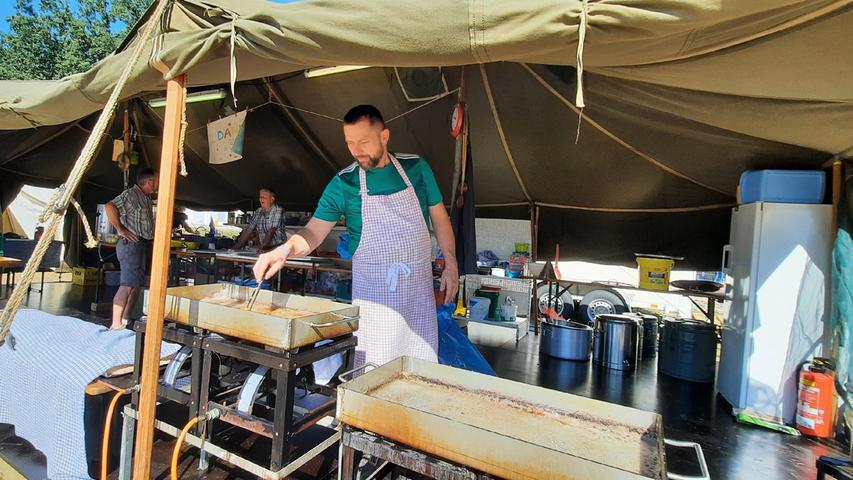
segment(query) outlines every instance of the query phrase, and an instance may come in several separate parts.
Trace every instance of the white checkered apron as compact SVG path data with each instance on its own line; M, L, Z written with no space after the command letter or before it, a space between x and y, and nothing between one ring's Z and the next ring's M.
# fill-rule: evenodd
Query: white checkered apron
M417 196L407 175L394 156L390 155L391 161L406 184L405 190L389 195L368 195L365 171L359 167L360 191L362 202L362 236L353 258L353 304L359 306L361 319L357 334L358 340L355 363L357 367L367 362L381 365L400 356L406 355L433 362L437 362L438 336L431 259L431 243L429 234Z

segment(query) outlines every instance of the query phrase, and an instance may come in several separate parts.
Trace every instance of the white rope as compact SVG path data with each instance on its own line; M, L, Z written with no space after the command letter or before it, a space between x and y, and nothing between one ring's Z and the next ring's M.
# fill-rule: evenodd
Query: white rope
M580 131L582 120L582 111L585 106L583 88L583 73L584 69L583 62L583 53L587 27L588 23L588 7L587 0L583 0L580 18L578 37L578 44L576 56L576 69L577 83L575 104L580 110L578 116L575 144L579 142Z
M72 198L72 203L76 210L83 224L85 233L87 240L85 243L85 246L90 249L98 246L98 243L93 234L87 217L84 212L82 208L76 199Z
M160 0L134 47L130 57L114 87L64 185L54 193L51 212L43 215L48 222L44 233L38 242L23 272L21 282L17 284L0 316L0 346L4 343L16 313L23 302L26 294L46 252L57 232L62 219L84 175L91 164L113 116L123 90L130 76L167 6L171 0Z
M180 175L184 177L188 176L188 173L186 165L184 147L188 124L187 119L187 115L186 102L182 102L182 112L180 126L179 141L178 148L180 168ZM183 88L184 92L183 95L186 99L186 85Z
M431 100L418 106L411 109L393 117L385 121L386 124L403 117L431 104L447 97L448 96L458 93L460 89L456 87L456 89L444 93L437 96Z
M235 53L236 33L236 14L232 13L232 18L230 24L230 84L234 106L236 109L237 105L236 91L235 87L237 76L237 65Z

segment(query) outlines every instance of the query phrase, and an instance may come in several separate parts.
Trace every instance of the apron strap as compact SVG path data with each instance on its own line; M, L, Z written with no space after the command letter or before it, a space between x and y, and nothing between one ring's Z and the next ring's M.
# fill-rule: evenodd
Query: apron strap
M400 164L394 155L389 152L389 156L393 164L401 177L404 181L407 186L411 189L412 185L409 178Z
M407 188L413 188L412 184L404 169L402 167L394 155L389 152L388 154L391 162L403 180ZM359 166L358 168L359 172L360 194L362 198L366 197L368 194L366 176L365 170Z

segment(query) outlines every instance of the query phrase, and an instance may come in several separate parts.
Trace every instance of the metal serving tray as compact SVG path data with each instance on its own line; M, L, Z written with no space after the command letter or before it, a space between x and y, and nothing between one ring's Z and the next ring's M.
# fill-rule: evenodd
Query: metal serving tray
M355 428L368 431L410 447L487 474L508 479L667 479L665 450L661 416L657 414L405 357L401 357L338 387L337 415L340 421ZM704 477L684 477L669 474L669 478L708 478L704 458L699 458ZM701 457L701 449L693 444L674 444L696 448Z
M351 333L358 329L359 307L319 298L273 292L266 290L260 291L252 311L246 310L246 302L254 288L222 283L206 285L168 288L166 298L165 318L178 323L203 328L214 332L255 342L268 346L289 350ZM145 310L147 315L148 294L146 290Z

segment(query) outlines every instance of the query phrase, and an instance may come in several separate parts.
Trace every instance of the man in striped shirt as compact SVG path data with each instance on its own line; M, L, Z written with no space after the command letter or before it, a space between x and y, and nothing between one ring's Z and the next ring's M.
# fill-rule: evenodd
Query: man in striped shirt
M120 286L113 300L113 306L111 330L122 330L127 324L131 313L145 282L145 276L148 260L148 251L154 235L153 203L152 198L158 187L158 179L154 170L148 168L140 171L137 175L136 184L124 191L111 201L106 204L105 211L120 238L116 246L117 257L120 263Z
M276 193L268 187L262 187L259 191L259 198L260 208L254 211L250 225L242 231L235 244L234 249L243 248L250 238L256 238L255 244L259 253L275 248L286 241L284 209L276 204Z

